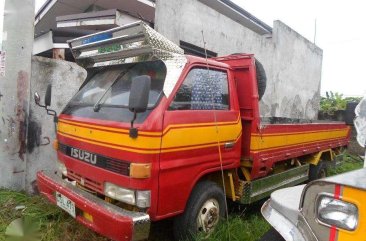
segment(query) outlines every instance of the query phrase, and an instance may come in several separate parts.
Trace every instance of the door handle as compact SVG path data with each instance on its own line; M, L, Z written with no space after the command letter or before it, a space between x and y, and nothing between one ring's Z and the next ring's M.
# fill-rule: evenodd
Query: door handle
M224 144L224 148L226 149L230 149L234 147L235 143L233 142L227 142Z

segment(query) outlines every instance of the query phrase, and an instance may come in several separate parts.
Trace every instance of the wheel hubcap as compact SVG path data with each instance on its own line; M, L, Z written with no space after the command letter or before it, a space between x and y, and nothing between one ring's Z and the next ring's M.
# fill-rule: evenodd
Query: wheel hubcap
M217 200L215 199L209 199L204 203L199 212L197 218L197 225L198 231L203 232L210 233L214 228L218 222L219 220L219 205Z

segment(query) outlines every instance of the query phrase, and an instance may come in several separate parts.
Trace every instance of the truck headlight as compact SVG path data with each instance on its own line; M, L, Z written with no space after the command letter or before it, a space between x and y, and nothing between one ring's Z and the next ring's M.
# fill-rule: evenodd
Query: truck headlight
M318 197L317 204L317 217L320 222L330 226L334 226L338 228L348 230L350 231L355 230L358 224L358 210L357 206L351 203L336 199L332 197L326 195L322 195Z
M58 172L61 177L61 173L63 176L67 176L67 169L64 163L59 161L57 163Z
M136 203L135 195L135 191L123 188L111 183L106 182L104 187L104 191L105 195L113 199L120 200L118 201L124 202L128 204L135 205Z
M151 193L150 191L136 191L136 206L137 206L141 208L145 208L150 207Z

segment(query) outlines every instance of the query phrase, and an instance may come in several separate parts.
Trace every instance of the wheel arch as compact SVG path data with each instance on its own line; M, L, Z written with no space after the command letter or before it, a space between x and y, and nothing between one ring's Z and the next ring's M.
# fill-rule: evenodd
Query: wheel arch
M334 160L335 158L335 154L333 150L331 149L326 149L313 154L307 155L309 156L304 157L303 161L306 163L313 165L317 165L322 161L324 161L329 162Z
M226 188L227 189L223 189L222 175L222 171L220 169L218 170L208 170L204 172L200 173L192 183L190 187L189 194L186 199L185 202L184 208L182 211L184 212L185 209L190 197L191 196L194 189L197 185L199 183L205 181L211 181L215 183L221 188L224 190L226 190L226 195L228 192L233 193L231 192L235 190L229 190ZM233 172L233 170L231 169L226 169L225 171L224 169L224 174L229 172ZM225 175L224 175L225 177L227 176Z

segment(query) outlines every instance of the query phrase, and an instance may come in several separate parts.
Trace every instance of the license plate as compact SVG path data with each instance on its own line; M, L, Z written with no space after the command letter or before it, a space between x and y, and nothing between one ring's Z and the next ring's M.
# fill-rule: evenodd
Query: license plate
M76 216L75 207L75 203L69 199L65 196L60 193L56 192L56 202L57 206L58 206L64 210L68 213L73 217L75 218Z

